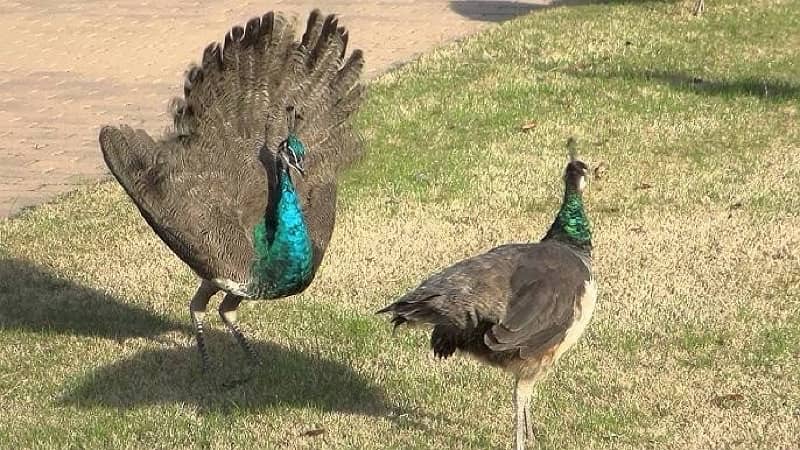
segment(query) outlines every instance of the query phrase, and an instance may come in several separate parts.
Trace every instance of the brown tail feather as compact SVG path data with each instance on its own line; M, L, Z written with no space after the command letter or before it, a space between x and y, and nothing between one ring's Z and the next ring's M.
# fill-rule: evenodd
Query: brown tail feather
M315 9L310 12L307 22L306 31L303 35L300 45L305 48L313 48L315 45L322 31L323 24L326 18L323 18L322 14L319 9Z
M357 85L364 65L364 58L362 50L355 50L348 59L344 66L338 73L331 85L332 93L333 98L340 98L347 93Z
M186 74L183 97L171 101L174 134L185 143L198 139L205 141L199 145L212 148L217 147L210 139L217 139L232 142L240 139L273 148L284 139L287 132L285 116L287 107L295 107L303 118L297 131L313 152L328 153L318 155L320 160L330 161L336 169L349 165L362 152L361 143L354 133L339 129L348 126L343 122L356 111L363 97L363 88L358 82L364 64L362 51L357 50L343 63L349 35L333 15L323 16L318 9L309 15L305 32L299 42L294 42L294 26L282 16L270 13L252 19L243 26L235 26L225 36L223 44L213 43L205 48L201 65L190 67ZM330 143L331 139L344 141Z

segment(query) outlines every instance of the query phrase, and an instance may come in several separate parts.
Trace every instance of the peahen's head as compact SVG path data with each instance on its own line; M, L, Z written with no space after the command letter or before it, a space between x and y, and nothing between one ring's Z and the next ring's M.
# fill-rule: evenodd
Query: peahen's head
M293 168L298 171L301 175L305 175L304 168L304 158L306 150L304 145L297 136L293 134L289 134L288 138L279 146L278 155L286 168Z
M576 144L575 139L570 137L567 144L568 147L570 160L565 170L564 179L567 189L582 192L587 184L587 178L590 172L589 166L578 158L576 152Z
M587 177L589 174L589 166L582 161L579 160L569 161L565 170L564 179L567 187L582 192L586 186L587 182Z

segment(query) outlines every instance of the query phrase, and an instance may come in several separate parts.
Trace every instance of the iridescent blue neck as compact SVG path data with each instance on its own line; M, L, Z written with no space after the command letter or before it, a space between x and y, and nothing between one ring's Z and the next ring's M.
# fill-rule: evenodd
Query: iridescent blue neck
M305 289L313 277L313 251L312 244L303 215L300 201L287 168L278 167L279 177L274 192L270 192L270 201L264 216L253 230L253 235L256 257L252 266L252 280L248 287L248 295L254 298L279 298L298 293Z

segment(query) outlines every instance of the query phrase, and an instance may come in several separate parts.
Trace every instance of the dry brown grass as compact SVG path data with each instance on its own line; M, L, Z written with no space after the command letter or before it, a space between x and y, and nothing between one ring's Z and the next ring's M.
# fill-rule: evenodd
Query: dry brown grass
M245 303L241 320L265 360L264 368L252 371L217 321L211 321L210 352L221 365L203 380L188 331L187 301L195 286L193 274L160 243L116 185L102 184L0 223L0 447L82 447L404 448L501 448L510 446L510 379L465 357L439 363L427 352L427 336L419 330L390 335L390 326L373 312L438 268L501 243L538 239L547 227L559 202L566 136L576 134L588 162L608 164L608 174L590 184L587 201L594 224L599 305L587 335L540 386L533 409L542 448L794 448L800 446L800 239L798 93L779 81L798 61L785 42L759 33L767 25L778 34L799 18L797 1L711 3L700 23L667 2L548 10L443 50L376 82L362 119L372 154L346 179L335 236L320 275L307 292L290 300ZM712 80L727 80L728 92L640 74L653 68L672 73L684 71ZM744 81L760 70L770 86L784 86L781 96L758 97ZM758 46L762 47L737 64L719 56ZM685 35L710 43L707 48L686 47ZM538 125L524 134L518 127L532 120Z

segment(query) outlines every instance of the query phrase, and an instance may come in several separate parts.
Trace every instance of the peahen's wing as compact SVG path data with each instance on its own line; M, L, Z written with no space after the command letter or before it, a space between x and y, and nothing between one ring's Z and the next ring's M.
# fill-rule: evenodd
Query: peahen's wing
M520 256L530 245L522 244L512 244L498 247L486 252L461 261L429 277L416 288L379 312L392 312L395 327L408 321L434 325L439 325L466 332L473 330L483 322L498 323L503 316L506 308L506 300L509 296L509 278Z
M485 344L493 351L519 350L521 356L525 358L549 351L564 340L567 329L573 324L575 313L576 301L583 295L586 283L591 277L589 270L578 256L564 245L548 242L543 242L532 246L519 261L510 279L508 305L502 319L488 331L484 337Z
M344 121L359 102L362 88L357 82L363 59L359 50L343 63L347 35L332 16L323 19L317 10L309 18L308 28L301 42L294 42L294 26L281 16L271 13L250 20L245 27L235 27L226 35L224 45L213 43L205 49L201 65L192 67L187 73L183 98L173 100L173 131L157 143L144 132L126 127L104 127L100 134L100 142L107 165L137 206L149 224L171 249L204 279L223 278L242 281L248 278L252 255L251 230L263 214L267 200L272 151L288 135L286 107L294 106L302 116L297 132L308 148L306 192L313 192L312 186L331 182L329 176L348 155L343 149L360 152L360 144Z

